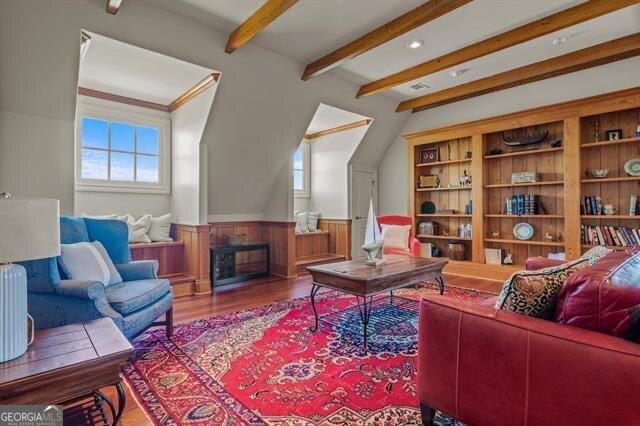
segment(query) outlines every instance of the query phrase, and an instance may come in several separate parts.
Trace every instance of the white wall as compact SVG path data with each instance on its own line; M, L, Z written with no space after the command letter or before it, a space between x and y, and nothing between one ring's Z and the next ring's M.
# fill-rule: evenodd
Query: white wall
M171 113L172 127L172 181L171 210L173 214L175 223L194 225L201 224L202 216L201 205L207 206L207 193L201 190L201 176L207 176L206 163L201 162L201 149L200 144L218 84L214 84L196 97ZM206 219L202 222L206 224Z
M408 115L394 113L396 102L381 95L355 99L357 86L329 74L304 82L299 79L305 66L251 43L230 55L223 52L228 34L163 10L146 1L125 1L116 16L105 13L103 0L49 0L35 1L5 0L0 2L0 116L2 127L0 131L0 184L3 190L26 196L44 196L60 198L63 213L73 212L73 127L78 69L80 30L84 29L134 45L222 72L218 90L202 139L208 147L208 213L214 217L239 218L255 218L267 215L272 218L288 219L293 205L290 196L289 161L319 104L323 103L371 117L375 120L352 159L356 163L376 167L389 142L395 138Z
M400 133L389 147L378 166L379 185L378 189L379 199L379 209L381 214L407 214L408 202L407 150L403 134L491 117L522 110L596 95L638 86L640 85L640 56L630 59L550 79L533 83L412 114L406 122Z
M348 164L354 152L370 126L364 126L357 128L321 137L310 141L311 153L311 195L309 202L308 210L321 213L322 217L333 219L344 219L349 218L349 201Z

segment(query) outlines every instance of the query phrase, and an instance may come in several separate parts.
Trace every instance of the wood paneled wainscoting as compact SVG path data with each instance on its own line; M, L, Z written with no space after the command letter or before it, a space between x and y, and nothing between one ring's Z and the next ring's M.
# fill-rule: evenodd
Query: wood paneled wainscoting
M158 276L170 280L175 297L210 293L211 289L209 278L209 225L189 225L173 224L171 232L174 241L168 242L139 243L129 245L133 260L157 260L159 264Z
M306 267L308 266L351 259L351 219L319 219L318 226L321 232L304 233L295 235L296 269L298 275L307 274Z
M450 261L444 273L504 280L514 271L522 268L527 257L564 253L567 259L575 259L595 244L605 244L615 249L635 244L638 238L633 236L638 227L640 216L629 204L640 197L639 176L628 176L624 166L628 160L640 158L640 138L636 134L640 119L640 87L625 90L436 129L431 129L405 135L408 151L409 214L414 218L414 226L424 221L438 222L438 235L416 235L420 240L438 245L446 256L446 242L462 242L465 248L465 260ZM486 264L485 249L500 249L512 255L514 265ZM509 146L502 142L507 137L518 139L532 134L545 135L542 142L524 146ZM419 175L438 175L442 183L436 188L421 188L416 184ZM533 235L527 239L516 239L513 234L513 227L522 221L533 227ZM439 149L441 158L438 162L420 163L420 152L424 149ZM512 173L533 172L539 174L532 182L512 182ZM460 224L472 223L473 232L471 237L456 234ZM466 169L472 177L472 185L459 186L457 179ZM612 203L618 210L614 214L604 215L599 204ZM421 207L428 200L436 205L436 213L423 213ZM616 141L606 140L607 130L621 132ZM595 169L609 169L608 177L591 176ZM618 244L614 238L617 231L622 234L623 244ZM464 211L471 200L472 212ZM588 206L585 199L592 199Z
M263 221L239 221L237 222L214 222L210 223L211 228L210 237L211 244L222 246L226 244L228 236L240 235L245 234L247 243L268 243L270 247L270 269L272 274L286 278L296 277L295 264L295 223L291 222ZM237 267L242 268L242 264L247 264L264 261L260 252L240 253L236 260Z

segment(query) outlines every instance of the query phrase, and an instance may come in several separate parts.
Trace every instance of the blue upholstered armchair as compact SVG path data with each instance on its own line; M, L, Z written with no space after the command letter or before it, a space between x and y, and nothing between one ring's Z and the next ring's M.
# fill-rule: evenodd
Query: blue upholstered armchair
M95 241L102 243L122 278L122 283L105 286L101 282L69 280L58 266L57 257L21 263L27 269L28 281L28 309L34 320L36 328L48 328L105 317L111 318L127 338L133 338L152 325L165 325L167 337L171 337L173 324L172 312L173 294L168 279L157 279L158 262L154 260L132 261L128 243L128 227L124 221L82 218L63 216L60 219L61 244ZM155 321L165 313L167 321Z

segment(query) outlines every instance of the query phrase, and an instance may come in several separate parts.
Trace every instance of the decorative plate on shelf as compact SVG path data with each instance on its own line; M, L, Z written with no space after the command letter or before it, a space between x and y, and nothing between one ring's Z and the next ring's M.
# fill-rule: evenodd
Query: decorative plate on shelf
M628 161L625 163L624 168L625 172L630 176L640 176L640 159L636 158Z
M527 223L522 222L516 224L513 229L513 234L516 239L521 240L528 240L532 238L534 233L534 229L531 225Z
M434 203L430 201L426 201L421 204L421 213L424 214L434 214L436 211L436 207Z

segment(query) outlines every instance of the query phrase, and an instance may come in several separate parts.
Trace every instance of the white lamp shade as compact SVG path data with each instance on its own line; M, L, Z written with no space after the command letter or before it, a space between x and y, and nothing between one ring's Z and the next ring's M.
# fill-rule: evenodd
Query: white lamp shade
M14 198L4 199L0 198L0 263L7 263L59 256L60 254L59 200L51 199L36 199Z

